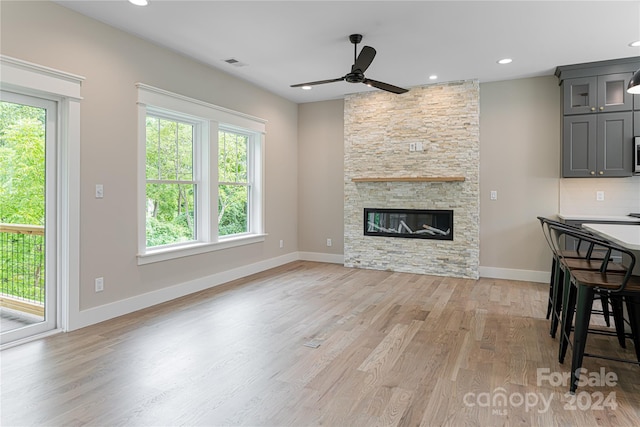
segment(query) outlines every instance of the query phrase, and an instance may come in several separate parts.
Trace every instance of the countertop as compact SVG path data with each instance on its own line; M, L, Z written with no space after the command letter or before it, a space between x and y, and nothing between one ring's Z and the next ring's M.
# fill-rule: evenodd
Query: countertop
M635 224L588 224L583 227L624 247L636 251L640 251L640 226Z
M640 263L638 258L640 255L640 224L584 224L583 227L588 230L627 249L634 251L636 258L636 263L632 274L640 276Z
M640 223L640 218L632 217L625 215L595 215L573 214L558 214L558 217L562 220L592 221L608 221L625 222Z

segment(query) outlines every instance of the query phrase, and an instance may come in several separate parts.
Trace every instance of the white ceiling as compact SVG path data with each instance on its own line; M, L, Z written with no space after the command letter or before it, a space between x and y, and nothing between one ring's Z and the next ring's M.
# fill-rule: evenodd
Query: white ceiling
M555 66L635 56L640 56L640 47L630 47L629 43L640 39L640 1L303 1L218 1L150 0L147 7L134 6L125 0L98 1L74 0L56 2L66 7L115 27L176 51L298 103L340 98L349 93L373 90L365 85L340 82L316 86L308 91L288 87L292 84L342 77L350 71L354 53L347 35L358 32L364 36L361 46L369 45L377 49L377 56L365 74L369 78L407 88L433 83L427 76L437 73L439 82L473 79L485 82L554 74ZM510 65L498 65L495 61L505 57L514 59ZM223 61L232 57L245 65L237 67Z

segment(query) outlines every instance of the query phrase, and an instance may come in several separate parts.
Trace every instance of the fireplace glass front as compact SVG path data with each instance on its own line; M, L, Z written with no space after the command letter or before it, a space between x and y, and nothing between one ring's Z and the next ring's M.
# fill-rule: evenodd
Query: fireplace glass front
M364 235L406 238L413 238L447 240L453 240L453 210L432 210L364 208Z

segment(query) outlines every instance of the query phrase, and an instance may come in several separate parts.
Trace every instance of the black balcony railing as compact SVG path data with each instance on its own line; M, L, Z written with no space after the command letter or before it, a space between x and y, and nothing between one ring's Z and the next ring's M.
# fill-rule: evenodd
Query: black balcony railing
M0 302L2 306L7 306L36 314L42 315L45 297L45 264L44 227L32 225L8 224L0 224Z

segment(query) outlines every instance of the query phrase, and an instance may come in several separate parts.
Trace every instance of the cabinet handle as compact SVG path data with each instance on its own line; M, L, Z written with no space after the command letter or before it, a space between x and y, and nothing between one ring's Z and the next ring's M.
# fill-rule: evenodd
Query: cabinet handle
M593 171L590 172L591 175L595 175L595 172Z
M603 175L605 173L603 171L599 171L599 175Z
M604 109L605 108L601 106L600 108L599 106L600 111L603 111Z
M591 107L591 111L596 111L596 108L595 107Z

